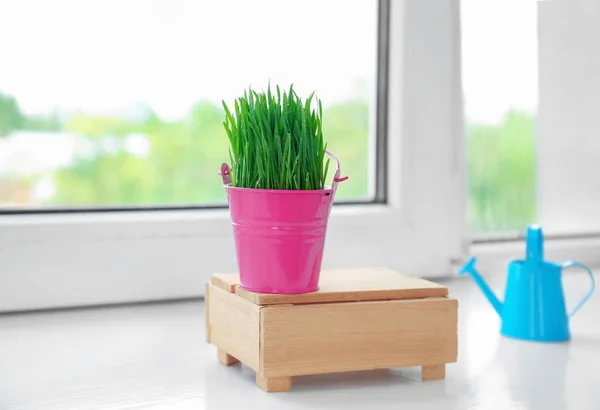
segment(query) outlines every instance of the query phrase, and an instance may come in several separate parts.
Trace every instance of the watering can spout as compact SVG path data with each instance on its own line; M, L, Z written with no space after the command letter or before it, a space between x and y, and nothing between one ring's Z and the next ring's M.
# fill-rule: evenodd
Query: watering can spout
M527 227L526 240L526 257L528 261L533 262L543 262L544 258L544 241L542 229L539 225L531 225Z
M457 275L462 276L465 274L469 274L481 290L498 314L498 315L502 316L502 304L494 293L475 268L476 258L472 257L463 267Z

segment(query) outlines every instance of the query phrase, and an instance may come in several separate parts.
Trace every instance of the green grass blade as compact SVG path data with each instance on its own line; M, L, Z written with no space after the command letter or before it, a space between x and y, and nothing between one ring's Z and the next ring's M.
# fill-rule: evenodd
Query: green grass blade
M267 92L258 92L248 87L239 98L235 99L233 112L223 100L225 116L223 124L229 143L229 153L232 169L232 182L234 186L273 189L323 189L329 166L329 158L324 164L326 144L324 142L322 104L313 91L303 103L291 84L287 90L282 90L278 84L274 93L269 80ZM316 100L317 110L311 108Z

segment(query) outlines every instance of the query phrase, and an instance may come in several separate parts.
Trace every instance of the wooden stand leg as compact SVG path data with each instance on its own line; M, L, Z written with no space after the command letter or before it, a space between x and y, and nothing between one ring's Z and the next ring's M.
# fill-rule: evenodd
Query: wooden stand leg
M292 377L282 377L266 378L256 373L256 382L257 386L267 392L288 392L291 388Z
M238 362L238 360L224 351L220 349L218 349L218 359L223 365L228 366L232 365Z
M422 366L422 381L428 380L432 380L443 379L445 378L445 364L440 365L436 365Z

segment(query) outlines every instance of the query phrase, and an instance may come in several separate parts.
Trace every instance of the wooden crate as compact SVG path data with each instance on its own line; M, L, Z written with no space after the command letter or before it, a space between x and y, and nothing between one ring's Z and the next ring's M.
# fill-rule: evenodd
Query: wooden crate
M448 288L426 280L407 277L389 269L361 269L345 271L322 271L319 291L300 295L261 294L247 291L240 287L238 274L214 274L206 287L206 341L218 347L218 359L226 366L239 361L256 371L256 385L268 392L290 391L293 376L399 367L422 366L422 380L441 379L445 378L445 365L457 361L457 300L448 297Z

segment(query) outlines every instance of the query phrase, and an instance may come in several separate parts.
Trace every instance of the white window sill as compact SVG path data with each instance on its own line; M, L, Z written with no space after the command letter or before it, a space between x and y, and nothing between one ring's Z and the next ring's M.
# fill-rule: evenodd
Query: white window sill
M302 377L294 378L291 393L267 394L254 385L254 372L245 366L224 367L216 361L216 347L206 344L204 333L204 306L202 301L195 301L7 315L0 316L0 406L4 410L31 409L59 410L72 409L182 409L263 408L294 409L299 408L394 408L403 403L417 404L426 409L465 408L475 402L485 406L546 408L551 404L558 409L567 408L570 402L580 409L593 408L597 396L594 387L600 384L600 376L593 365L600 360L600 329L595 325L600 309L600 297L593 297L571 322L572 341L566 345L524 343L501 338L498 333L499 319L469 278L447 280L451 296L459 299L459 362L447 366L447 378L442 381L420 382L420 368L411 368ZM570 304L583 294L588 284L586 275L574 272L564 277L567 300ZM492 275L494 287L502 297L504 275Z

